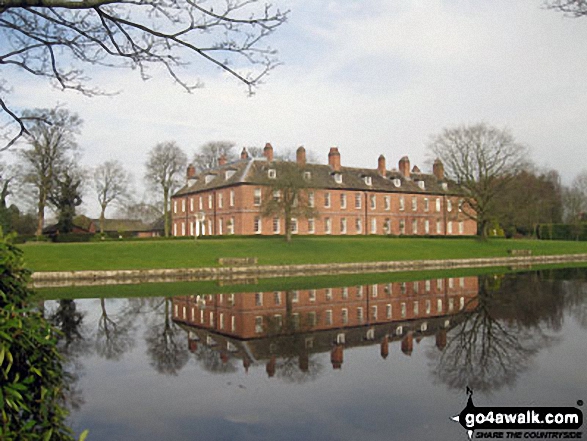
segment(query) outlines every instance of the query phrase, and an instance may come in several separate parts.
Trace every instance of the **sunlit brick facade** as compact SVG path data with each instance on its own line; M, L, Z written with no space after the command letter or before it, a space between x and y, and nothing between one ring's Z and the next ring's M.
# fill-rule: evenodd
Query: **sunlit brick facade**
M375 170L341 166L338 148L330 148L328 165L306 163L304 150L302 146L297 152L297 165L309 185L308 198L318 214L310 219L292 219L292 233L303 235L431 235L476 235L477 223L464 213L458 186L445 178L442 164L436 160L432 174L421 173L415 165L410 171L409 159L405 156L399 161L398 169L387 170L384 157L380 155ZM192 166L188 167L187 185L172 197L172 235L177 236L210 235L269 235L284 234L284 218L269 218L261 216L261 207L264 199L271 190L267 183L278 178L271 145L267 144L264 150L265 158L250 158L244 149L240 160L230 163L221 160L219 167L196 174Z

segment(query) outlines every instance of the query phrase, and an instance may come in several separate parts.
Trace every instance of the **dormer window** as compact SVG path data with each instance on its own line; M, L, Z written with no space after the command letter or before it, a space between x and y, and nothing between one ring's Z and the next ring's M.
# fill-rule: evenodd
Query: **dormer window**
M207 174L205 177L205 183L207 184L209 183L214 179L215 175L211 174Z
M419 188L424 190L425 188L425 181L421 180L419 182L418 180L418 184Z
M342 179L342 174L338 173L335 173L334 175L334 179L337 184L342 184L343 178Z
M446 191L448 190L448 184L445 182L444 181L441 185L443 190Z
M235 173L235 170L227 170L225 173L225 179L227 180L231 178Z
M309 171L305 171L303 174L303 176L304 180L309 181L311 180L311 172Z
M271 179L276 179L276 170L274 169L269 169L268 172L268 178Z
M364 179L365 184L369 186L373 185L372 184L372 177L370 176L365 176Z
M395 187L400 187L401 185L401 180L399 178L395 178L394 180L393 178L393 183Z

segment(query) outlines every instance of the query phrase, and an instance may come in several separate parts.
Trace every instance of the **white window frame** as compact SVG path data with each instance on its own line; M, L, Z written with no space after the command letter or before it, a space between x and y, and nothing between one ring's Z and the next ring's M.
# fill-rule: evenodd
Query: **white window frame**
M347 207L347 202L346 193L341 193L340 196L340 205L341 209L346 209Z
M324 208L331 208L331 201L330 194L329 192L325 192L324 195Z
M297 218L291 218L291 233L294 234L298 234L298 222Z
M262 202L262 192L261 188L255 188L253 198L254 196L254 201L253 199L254 206L260 206Z

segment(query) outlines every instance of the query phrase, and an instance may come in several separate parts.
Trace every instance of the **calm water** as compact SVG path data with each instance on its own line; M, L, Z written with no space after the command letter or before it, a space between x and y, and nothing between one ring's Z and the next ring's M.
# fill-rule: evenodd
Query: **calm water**
M367 284L300 290L256 292L254 286L247 292L215 294L193 293L171 297L66 300L45 302L45 313L65 332L61 344L73 376L69 401L73 409L70 420L76 431L90 429L89 440L405 440L467 439L465 430L448 418L460 412L466 403L465 387L473 388L476 406L514 406L519 405L576 406L577 400L587 400L587 269L573 269L516 274Z

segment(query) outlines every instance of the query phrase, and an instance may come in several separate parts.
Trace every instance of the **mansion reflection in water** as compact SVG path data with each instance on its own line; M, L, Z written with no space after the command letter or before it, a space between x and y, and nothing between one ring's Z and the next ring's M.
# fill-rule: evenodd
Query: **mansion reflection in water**
M189 351L196 352L203 347L217 353L223 363L240 359L246 371L253 364L265 363L268 377L274 376L278 360L295 357L302 372L309 370L309 357L313 354L330 352L333 369L342 369L345 348L377 345L383 358L388 358L390 342L400 341L401 351L407 355L412 355L414 339L418 342L425 337L435 337L436 346L441 350L447 345L447 331L459 323L463 311L474 311L478 303L479 279L475 277L445 278L408 282L400 282L343 287L282 291L178 296L173 298L173 319L187 332Z

